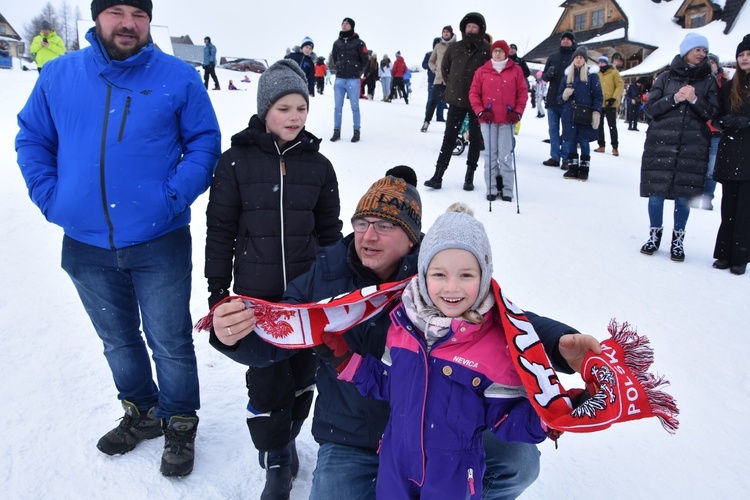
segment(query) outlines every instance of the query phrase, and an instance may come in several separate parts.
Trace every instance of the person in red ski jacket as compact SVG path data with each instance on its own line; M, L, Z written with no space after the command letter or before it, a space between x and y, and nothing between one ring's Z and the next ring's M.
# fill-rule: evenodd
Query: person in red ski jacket
M508 57L510 46L503 40L498 40L491 46L491 59L478 68L474 75L469 92L469 98L472 109L478 118L484 141L486 196L489 201L493 201L500 195L504 201L513 201L513 167L511 159L511 151L513 147L513 127L521 118L528 100L528 87L521 67Z
M407 67L405 63L404 59L401 55L400 51L396 52L396 57L391 70L391 74L393 79L392 83L390 99L398 98L400 93L403 97L407 105L408 103L408 95L406 91L403 78L407 71Z

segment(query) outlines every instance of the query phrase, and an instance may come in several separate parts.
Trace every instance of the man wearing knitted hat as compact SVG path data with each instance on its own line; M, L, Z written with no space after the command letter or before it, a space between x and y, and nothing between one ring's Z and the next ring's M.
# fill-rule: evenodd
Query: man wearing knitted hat
M561 33L559 50L548 57L543 72L543 79L548 83L547 94L545 104L547 108L548 128L550 147L550 158L542 162L544 166L559 167L562 158L563 168L567 168L568 153L565 149L560 137L560 126L562 114L562 107L558 102L557 98L560 85L565 76L565 71L571 63L577 46L575 42L575 34L569 30Z
M438 121L445 121L443 117L443 108L445 108L444 96L445 92L445 84L441 70L443 57L449 45L456 40L452 27L449 25L443 27L441 37L435 38L435 43L433 43L433 49L429 56L427 69L434 74L432 91L428 93L428 102L421 132L426 132L432 119L433 114L437 111Z
M208 90L209 77L212 77L214 82L214 86L213 90L220 90L220 85L215 71L215 67L217 62L217 50L215 45L211 41L211 37L207 36L204 39L204 54L203 58L204 78L204 85Z
M49 62L18 118L20 130L16 139L17 159L31 196L48 220L64 228L62 261L101 340L125 414L119 425L101 438L96 446L107 455L120 455L133 449L143 440L165 435L160 471L167 476L185 476L192 471L200 398L190 312L191 270L190 204L208 188L220 151L220 133L214 110L195 68L154 48L150 35L152 0L93 0L91 9L96 25L85 34L90 46ZM152 353L158 380L154 382L148 348Z
M422 232L422 204L416 188L417 180L413 170L404 165L389 170L386 176L373 184L357 204L352 221L353 233L333 245L319 249L312 269L287 285L282 302L309 303L361 288L404 279L416 274ZM378 449L390 412L388 403L364 397L349 383L339 380L337 370L329 362L321 361L317 373L317 395L312 433L319 447L310 496L310 500L374 499L379 458ZM221 305L214 311L211 344L233 360L253 366L265 366L290 356L290 351L272 346L253 334L255 319L252 310L246 309L242 301L231 301ZM536 479L539 468L539 453L534 445L499 441L491 434L485 434L484 444L487 457L487 472L484 479L485 498L515 498ZM579 364L582 353L599 344L593 337L579 334L572 328L547 318L531 315L530 319L556 363L566 373ZM390 323L387 309L354 327L342 336L346 341L343 350L351 349L362 355L370 354L380 358L385 351L385 339Z
M335 99L334 112L334 131L330 141L335 142L340 140L344 99L346 94L349 99L353 116L353 135L350 142L358 142L360 138L361 123L359 101L361 83L360 79L369 60L368 50L365 43L354 30L355 24L353 19L346 17L342 21L338 39L334 42L329 60L331 66L336 69L336 77L334 85L334 95Z
M598 59L599 71L598 75L600 80L603 97L603 103L602 116L599 123L598 134L598 147L593 151L601 153L605 152L606 143L605 138L604 123L606 118L607 126L609 130L613 156L618 156L618 134L616 126L617 124L617 112L622 94L624 90L624 82L618 70L610 65L609 58L603 53Z
M35 61L37 65L38 72L41 73L44 64L66 53L65 45L62 39L52 28L51 24L47 20L41 22L41 29L39 34L35 36L29 48L30 53L35 56Z
M211 186L207 211L206 263L205 270L210 296L208 302L210 308L229 294L230 286L236 294L256 297L271 302L279 302L288 283L308 270L315 258L315 246L328 246L341 239L340 203L337 179L332 164L319 151L320 140L305 129L309 103L309 87L301 68L293 60L283 59L271 65L259 78L257 92L257 114L251 117L248 127L233 136L231 148L222 154ZM296 350L293 356L263 367L250 367L245 376L247 391L247 426L258 454L260 466L265 469L266 481L261 496L262 500L287 499L300 466L295 441L312 406L317 361L312 350Z

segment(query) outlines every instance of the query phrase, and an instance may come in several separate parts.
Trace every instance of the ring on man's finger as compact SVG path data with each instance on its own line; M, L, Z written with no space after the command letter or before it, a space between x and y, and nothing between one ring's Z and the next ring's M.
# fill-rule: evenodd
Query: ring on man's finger
M226 328L229 336L232 336L233 334L230 328L231 327L228 327Z

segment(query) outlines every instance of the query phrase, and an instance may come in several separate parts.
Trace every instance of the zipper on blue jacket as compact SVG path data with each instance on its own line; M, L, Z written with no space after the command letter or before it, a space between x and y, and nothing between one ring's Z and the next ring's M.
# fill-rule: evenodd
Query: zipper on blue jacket
M118 137L118 142L122 142L122 139L127 118L129 114L129 110L131 101L131 97L129 96L126 98L124 110L120 127Z
M111 102L112 87L107 85L107 92L104 110L104 116L102 138L100 150L100 186L102 195L103 213L108 226L109 232L108 237L111 250L116 250L114 243L114 231L112 222L108 212L108 205L106 191L105 172L106 144L109 116L109 109Z

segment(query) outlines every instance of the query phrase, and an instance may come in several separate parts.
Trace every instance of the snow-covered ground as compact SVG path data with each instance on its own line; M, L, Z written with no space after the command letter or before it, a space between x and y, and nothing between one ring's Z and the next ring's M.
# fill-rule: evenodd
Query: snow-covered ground
M747 319L741 320L750 289L750 278L711 269L721 187L713 211L693 210L687 227L685 263L673 263L664 249L650 257L638 253L649 233L646 200L638 196L639 168L646 126L633 133L620 120L620 157L593 153L591 176L587 183L562 180L562 171L540 165L549 155L545 119L536 119L534 109L527 110L517 144L520 215L513 204L496 201L489 213L480 176L475 192L462 191L466 154L453 158L441 191L431 191L420 184L432 174L444 126L434 121L427 133L420 133L426 97L425 73L415 74L411 104L362 101L362 142L351 145L351 111L345 107L342 142L329 143L333 118L333 87L312 100L307 130L324 139L320 148L338 170L343 218L346 223L362 193L389 168L400 163L412 166L418 172L426 228L454 200L469 203L490 232L495 258L495 276L510 298L522 307L566 322L603 339L610 317L629 322L650 338L657 355L653 369L668 376L681 411L681 429L672 437L653 419L623 424L600 433L584 435L564 434L556 451L551 443L542 443L542 472L523 499L629 499L744 498L750 485L746 471L750 453L742 426L750 419L750 378L746 373ZM158 471L162 443L157 438L120 457L106 457L94 447L99 437L115 425L122 414L100 344L66 274L59 267L62 230L47 223L28 197L15 158L16 117L37 78L36 72L0 71L0 157L5 173L0 189L0 277L0 317L6 326L0 341L0 430L0 478L4 498L163 498L237 499L259 497L264 478L245 425L244 368L213 350L203 333L194 335L203 394L194 473L183 479L166 479ZM218 70L223 89L230 78L247 92L210 92L223 132L223 149L255 111L256 74L251 84L241 84L242 74ZM194 263L192 309L194 321L206 314L206 282L202 276L207 195L201 196L193 206ZM306 423L298 442L301 470L291 495L294 500L308 498L317 447ZM671 230L673 203L666 203L665 230ZM565 378L566 386L579 385L577 378Z

